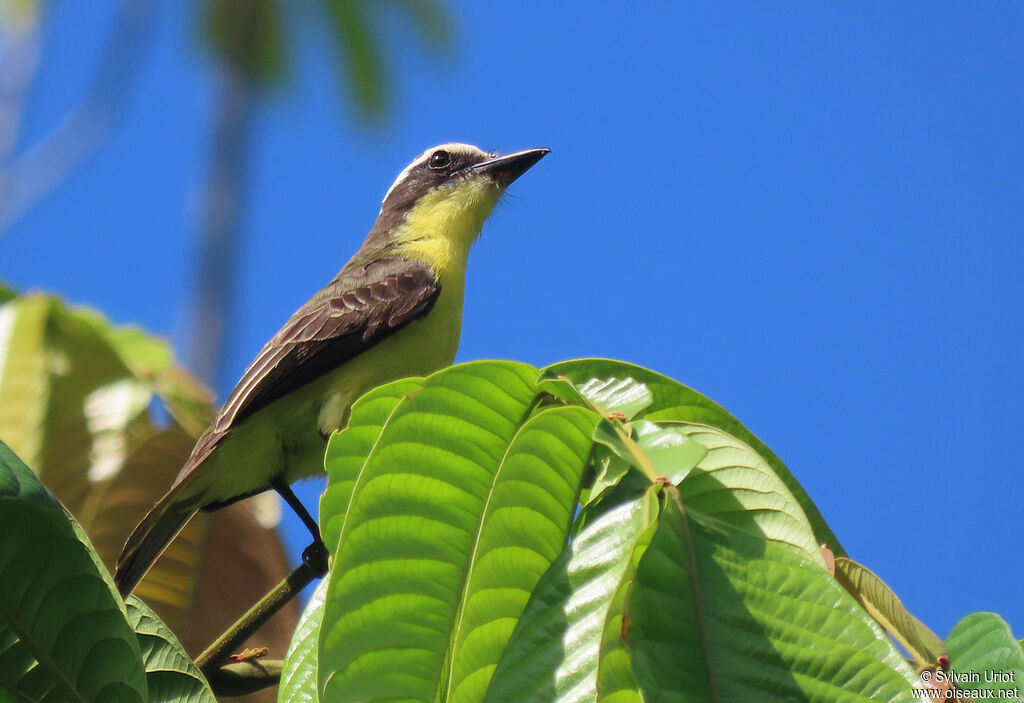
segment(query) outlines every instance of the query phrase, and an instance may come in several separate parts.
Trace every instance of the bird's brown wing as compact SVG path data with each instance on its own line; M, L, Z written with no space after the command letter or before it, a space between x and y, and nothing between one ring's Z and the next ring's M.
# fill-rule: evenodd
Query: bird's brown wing
M300 308L263 348L249 366L211 425L200 439L177 479L176 484L208 456L234 425L292 391L314 380L386 338L410 322L422 317L431 309L442 289L427 264L394 257L344 269L334 280Z

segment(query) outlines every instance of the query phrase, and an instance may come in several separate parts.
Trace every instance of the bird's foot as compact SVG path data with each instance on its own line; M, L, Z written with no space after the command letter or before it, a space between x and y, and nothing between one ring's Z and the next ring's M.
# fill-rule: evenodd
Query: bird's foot
M321 578L328 573L328 561L329 555L322 540L317 539L304 550L302 554L302 562L315 573L316 577Z

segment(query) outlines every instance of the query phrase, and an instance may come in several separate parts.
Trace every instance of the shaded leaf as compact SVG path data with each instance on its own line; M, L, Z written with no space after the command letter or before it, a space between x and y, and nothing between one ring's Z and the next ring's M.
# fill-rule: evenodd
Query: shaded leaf
M421 38L426 45L440 48L444 48L452 42L452 25L442 4L433 0L400 0L398 4L409 14Z
M707 449L707 453L679 486L680 495L688 509L720 520L756 536L764 538L797 551L812 563L824 566L824 559L808 520L798 503L785 484L768 463L746 443L719 429L705 425L689 423L666 423Z
M251 500L223 508L206 516L206 524L205 537L200 554L195 588L183 627L175 631L192 657L199 653L290 573L291 567L283 544L275 528L265 526L258 521ZM269 659L280 659L284 657L300 614L300 604L293 600L277 613L244 643L241 648L267 648ZM263 699L273 697L255 693Z
M153 435L143 442L128 456L121 476L95 489L97 499L92 510L89 529L97 552L108 567L112 569L128 536L136 525L171 484L192 448L194 440L179 428L170 428ZM135 593L152 608L171 629L183 637L187 617L192 605L198 576L200 556L206 538L206 524L210 516L200 514L190 521L137 587Z
M835 578L890 635L894 637L910 656L918 667L933 666L942 659L948 659L949 655L941 639L910 613L906 609L893 591L877 576L865 567L845 557L836 557L835 562Z
M52 296L32 295L11 299L0 310L0 437L29 438L20 445L36 445L34 468L80 522L106 566L112 567L130 531L173 481L194 443L190 434L198 433L211 413L205 389L174 363L168 344L133 327L114 327L94 310L68 306ZM193 652L201 650L247 606L243 598L255 600L286 575L289 564L275 529L258 524L249 505L240 504L210 516L200 515L189 523L140 586L138 592ZM299 610L292 605L258 636L283 655ZM171 412L188 430L155 428L149 413L156 392ZM250 574L241 586L235 583L239 568Z
M614 487L626 476L630 468L630 464L614 453L608 447L601 445L595 445L593 455L593 465L595 469L593 482L581 493L580 500L581 505L586 506L591 504L598 500L605 492Z
M348 91L358 111L373 118L382 114L388 101L387 85L384 79L381 52L366 15L369 5L349 0L324 0L331 18L331 23L347 68Z
M281 9L276 0L207 0L205 4L204 31L206 40L216 49L221 59L252 81L259 83L266 83L280 76L284 68L284 33L281 24Z
M809 562L791 551L685 509L674 489L668 488L655 535L641 557L625 609L629 622L627 637L637 683L644 701L756 700L760 702L805 700L882 701L909 701L916 676L889 641L858 605L823 569L809 568Z
M142 653L142 661L145 669L149 695L147 703L217 703L204 678L188 656L175 636L145 604L132 595L125 602L129 622L136 634Z
M70 700L102 703L143 702L147 700L147 686L138 642L126 619L124 606L84 534L66 511L10 449L0 443L0 583L0 680L5 688L16 692L26 700Z

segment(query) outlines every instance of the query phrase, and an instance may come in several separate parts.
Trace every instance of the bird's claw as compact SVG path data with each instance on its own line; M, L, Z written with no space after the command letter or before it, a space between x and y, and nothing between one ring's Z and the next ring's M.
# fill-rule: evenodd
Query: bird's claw
M323 542L318 540L308 546L302 553L302 560L305 565L313 571L318 578L325 576L328 572L328 559L329 555Z

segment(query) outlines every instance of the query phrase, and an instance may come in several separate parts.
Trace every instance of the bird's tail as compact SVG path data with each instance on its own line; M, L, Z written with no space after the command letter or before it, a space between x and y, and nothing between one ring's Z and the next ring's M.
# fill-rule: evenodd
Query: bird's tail
M197 512L197 506L190 501L182 501L180 496L173 490L161 499L131 533L116 564L114 579L116 586L123 597L127 597L192 516Z

